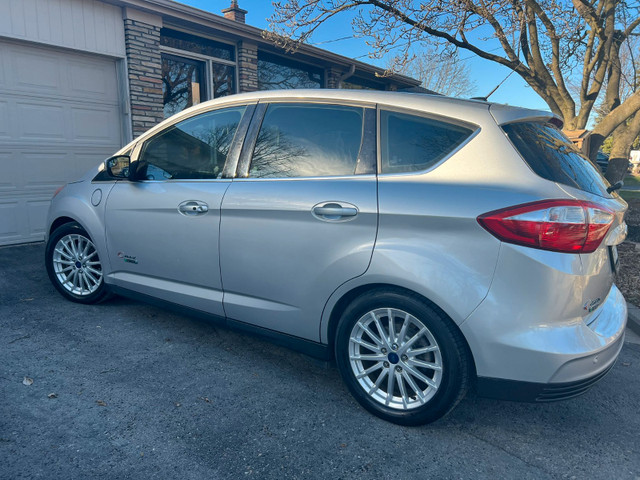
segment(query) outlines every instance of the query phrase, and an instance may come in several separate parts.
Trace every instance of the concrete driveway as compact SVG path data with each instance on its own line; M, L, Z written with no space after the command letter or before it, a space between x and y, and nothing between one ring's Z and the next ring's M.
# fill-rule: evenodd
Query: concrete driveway
M181 479L252 478L367 478L390 479L456 478L543 478L640 479L640 414L640 346L627 342L613 371L582 398L552 404L523 404L488 400L469 395L451 415L433 425L410 429L386 423L366 413L352 400L334 368L256 338L128 300L116 299L95 307L65 302L49 283L42 263L44 247L39 245L0 248L0 478L132 478L177 478ZM23 385L25 376L34 380L31 385Z

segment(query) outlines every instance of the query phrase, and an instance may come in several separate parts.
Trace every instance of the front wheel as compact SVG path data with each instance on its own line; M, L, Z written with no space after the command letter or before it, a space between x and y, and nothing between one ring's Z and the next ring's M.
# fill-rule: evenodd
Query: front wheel
M96 248L88 234L78 223L73 222L62 225L53 232L48 241L45 252L45 259L48 276L55 287L65 298L76 302L88 304L96 303L106 298L108 293L104 282L102 265Z
M346 310L341 318L336 337L336 359L341 376L354 396L362 406L372 413L388 421L403 425L419 425L435 421L453 409L464 396L470 381L471 364L464 339L448 318L442 312L415 295L397 291L376 290L358 297Z

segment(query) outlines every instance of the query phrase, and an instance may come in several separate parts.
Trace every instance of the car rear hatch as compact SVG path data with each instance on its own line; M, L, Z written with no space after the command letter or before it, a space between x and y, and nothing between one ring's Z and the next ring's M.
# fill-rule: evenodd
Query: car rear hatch
M580 284L577 289L582 293L581 298L584 321L590 325L595 322L599 314L599 307L605 304L611 292L618 266L617 245L625 240L627 228L623 218L628 204L615 192L608 191L610 185L597 168L583 155L576 149L572 143L561 131L562 122L549 113L514 119L515 111L501 106L497 112L492 107L492 114L522 158L535 174L544 179L556 183L566 194L568 199L574 200L584 207L584 217L589 224L586 229L599 228L596 223L600 222L603 230L608 223L606 230L598 239L598 244L591 249L584 248L578 252L582 263L582 277L575 280Z

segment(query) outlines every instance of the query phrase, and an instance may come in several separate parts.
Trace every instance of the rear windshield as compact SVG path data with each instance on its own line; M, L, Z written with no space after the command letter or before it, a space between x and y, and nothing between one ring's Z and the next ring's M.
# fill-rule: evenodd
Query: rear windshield
M548 180L580 189L587 192L601 196L609 196L605 189L610 185L594 165L576 149L570 140L558 129L553 125L541 123L528 122L510 124L502 126L508 137L532 170L538 175Z

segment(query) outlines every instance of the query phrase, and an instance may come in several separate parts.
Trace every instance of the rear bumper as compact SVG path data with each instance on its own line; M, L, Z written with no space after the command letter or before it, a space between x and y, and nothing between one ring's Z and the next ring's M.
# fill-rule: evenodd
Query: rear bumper
M477 394L482 397L523 402L550 402L563 400L575 397L586 393L590 388L607 375L614 365L623 344L624 335L612 346L613 360L604 369L593 375L577 381L556 383L543 383L527 382L494 378L478 377L477 382Z
M500 380L525 382L522 389L510 388L496 389L505 391L520 390L531 393L523 396L535 400L539 391L557 387L559 392L570 386L568 396L573 395L572 386L581 385L613 366L622 346L627 317L626 303L616 284L611 284L606 296L597 299L599 306L588 314L585 308L609 280L604 269L610 269L606 248L586 260L576 255L560 254L504 245L494 282L487 297L460 327L471 349L480 383L495 387ZM584 268L587 262L598 264L594 267ZM493 389L482 387L482 392L487 393ZM517 393L508 397L519 397Z

